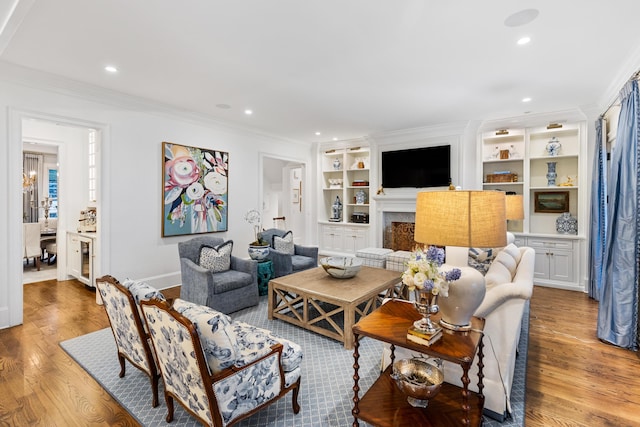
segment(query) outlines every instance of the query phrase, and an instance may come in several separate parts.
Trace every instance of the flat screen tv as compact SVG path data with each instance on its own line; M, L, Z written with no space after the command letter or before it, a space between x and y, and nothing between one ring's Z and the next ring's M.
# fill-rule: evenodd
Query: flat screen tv
M447 186L451 177L450 152L450 145L443 145L411 149L382 152L382 187L387 188L398 188L409 187L418 188Z

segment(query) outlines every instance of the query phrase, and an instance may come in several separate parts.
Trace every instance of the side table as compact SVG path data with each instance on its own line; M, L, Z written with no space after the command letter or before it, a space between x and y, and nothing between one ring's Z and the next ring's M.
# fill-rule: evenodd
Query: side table
M259 295L262 296L267 295L268 291L268 282L272 279L274 275L273 264L271 260L266 260L258 262L258 285Z
M441 338L429 347L414 343L406 338L407 331L414 321L422 318L410 304L396 300L392 300L383 305L353 326L354 339L354 406L352 412L354 418L353 427L359 427L358 419L377 426L417 425L424 426L455 426L476 427L482 425L482 412L484 404L483 387L483 338L484 319L472 317L472 330L464 332L456 332L445 329ZM405 394L400 391L390 376L394 359L394 352L396 345L418 352L459 364L463 369L462 388L444 382L438 395L429 400L428 408L415 408L408 404ZM360 398L359 393L359 339L362 335L391 344L391 363L366 393ZM468 373L477 352L478 356L478 394L467 389L470 382ZM437 322L440 316L436 315L431 318Z

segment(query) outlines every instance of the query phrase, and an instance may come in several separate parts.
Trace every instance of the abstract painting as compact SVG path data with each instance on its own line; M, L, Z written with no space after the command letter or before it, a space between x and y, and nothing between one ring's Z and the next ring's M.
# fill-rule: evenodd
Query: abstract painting
M163 208L162 237L227 231L228 223L228 185L229 157L227 152L181 145L163 141Z

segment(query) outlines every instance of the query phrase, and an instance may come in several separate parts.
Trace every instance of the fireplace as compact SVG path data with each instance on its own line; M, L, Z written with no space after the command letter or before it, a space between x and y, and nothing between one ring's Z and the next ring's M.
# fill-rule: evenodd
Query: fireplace
M415 244L414 238L415 216L414 212L384 212L383 217L384 221L383 226L383 247L391 249L395 251L401 250L410 251L414 248Z

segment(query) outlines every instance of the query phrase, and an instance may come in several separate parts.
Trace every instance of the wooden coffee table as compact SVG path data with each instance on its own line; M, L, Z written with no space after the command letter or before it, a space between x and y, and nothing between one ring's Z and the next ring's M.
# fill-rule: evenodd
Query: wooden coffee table
M276 318L343 342L346 349L353 349L354 339L352 328L356 321L365 316L379 306L379 295L392 297L395 293L395 286L401 282L400 272L364 266L354 278L346 279L337 279L330 276L320 267L273 279L268 284L268 319Z

